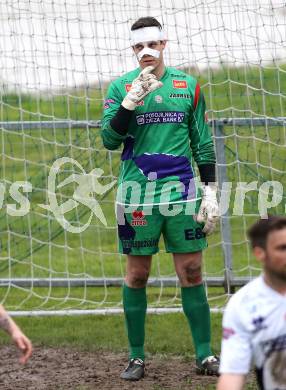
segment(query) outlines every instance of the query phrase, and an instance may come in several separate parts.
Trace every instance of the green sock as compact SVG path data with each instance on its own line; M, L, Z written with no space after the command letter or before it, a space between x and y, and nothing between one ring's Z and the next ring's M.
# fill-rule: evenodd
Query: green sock
M202 284L197 286L187 287L181 287L182 304L184 312L188 320L192 335L194 343L196 355L196 358L201 361L208 356L212 355L210 344L210 313L209 306L206 295L204 286Z
M127 331L128 338L129 342L129 359L138 358L144 360L145 357L144 352L145 326L145 319L147 307L146 288L131 288L124 284L123 289L123 304L125 316L125 320Z

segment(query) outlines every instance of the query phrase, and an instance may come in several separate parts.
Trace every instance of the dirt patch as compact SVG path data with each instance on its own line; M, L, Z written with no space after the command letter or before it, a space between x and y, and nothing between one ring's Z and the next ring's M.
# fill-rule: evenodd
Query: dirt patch
M107 390L163 390L208 389L208 384L216 384L216 378L196 376L194 364L181 358L151 357L146 363L146 375L144 379L138 382L127 382L119 378L120 372L124 369L127 362L125 354L116 354L108 352L79 352L65 348L35 348L33 356L29 363L22 368L15 358L15 350L10 347L1 347L0 390L86 390L94 389Z

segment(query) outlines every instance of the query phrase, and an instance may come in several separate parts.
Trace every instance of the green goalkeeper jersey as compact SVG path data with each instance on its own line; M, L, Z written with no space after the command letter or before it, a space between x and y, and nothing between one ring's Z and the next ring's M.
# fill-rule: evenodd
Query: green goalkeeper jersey
M197 198L197 190L194 179L195 174L192 164L193 160L199 165L216 163L212 137L205 118L205 100L196 79L174 68L166 67L165 72L161 79L163 86L147 95L137 106L129 123L126 135L122 135L113 130L109 121L114 117L131 86L132 81L139 75L141 69L137 68L112 82L108 90L104 105L104 111L101 135L105 147L110 150L116 150L123 142L119 180L119 203L145 204L150 203L157 204L190 200Z

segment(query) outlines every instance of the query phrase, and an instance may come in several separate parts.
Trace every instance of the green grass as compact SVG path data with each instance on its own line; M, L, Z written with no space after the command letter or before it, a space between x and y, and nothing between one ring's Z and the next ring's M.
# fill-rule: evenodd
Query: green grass
M70 156L79 162L87 172L96 167L101 167L109 177L103 179L108 182L118 174L120 152L109 153L103 148L98 129L30 129L13 131L2 128L0 140L1 156L0 172L1 182L5 184L4 204L0 211L0 278L29 277L42 278L65 277L124 277L125 259L117 254L117 241L113 206L115 195L113 191L100 202L109 225L108 230L94 218L90 227L84 233L79 235L63 232L61 226L36 204L46 203L47 176L53 161L62 156ZM226 117L286 116L285 92L286 88L286 65L268 66L263 69L252 67L225 67L223 63L220 69L197 75L205 94L210 119ZM286 169L285 150L285 127L230 127L224 127L228 179L234 183L238 181L254 181L277 180L283 183ZM127 353L127 344L123 316L104 316L17 318L19 324L36 345L56 347L66 346L80 350L107 350ZM0 103L0 121L80 119L96 120L101 118L103 91L95 86L89 89L58 91L51 93L28 94L6 93ZM84 308L88 309L121 306L121 290L115 287L97 288L18 288L12 285L0 288L0 298L9 310ZM182 314L170 314L161 316L148 315L146 325L146 354L159 355L179 355L187 359L193 358L194 351L186 321ZM239 276L259 273L258 265L249 251L245 231L257 214L257 192L253 191L247 195L243 218L231 215L231 229L234 273ZM29 180L33 186L33 192L28 195L31 205L29 216L16 219L7 215L6 205L13 201L9 194L10 184L18 180ZM207 276L224 276L223 253L220 234L218 230L209 240L209 248L205 251L204 270ZM180 288L148 288L148 303L154 307L180 305ZM172 258L164 253L161 241L161 253L153 259L151 276L175 276ZM211 307L224 307L227 297L223 288L208 288L208 296ZM221 314L212 314L212 333L214 352L220 351L221 329ZM87 210L81 206L68 214L68 219L76 224L83 223L88 219ZM74 192L74 186L70 185L57 193L59 202L65 201ZM60 176L59 181L74 171L78 172L74 166L66 165L64 173ZM0 333L0 344L7 344L8 338ZM271 211L277 214L285 211L279 207ZM234 186L231 199L231 207L234 200ZM211 385L203 389L216 389ZM157 385L152 390L162 390ZM247 389L254 389L250 384Z
M66 346L80 350L93 351L104 350L108 350L116 352L128 351L128 343L125 331L124 319L122 315L116 315L114 316L51 317L31 318L20 317L16 319L17 322L36 345L53 347ZM146 354L158 354L162 355L167 354L179 355L188 358L193 358L194 354L194 350L187 322L183 314L168 314L164 315L148 315L146 322ZM215 313L212 317L213 323L213 347L215 352L220 351L221 327L221 315ZM8 340L6 335L1 332L0 339L0 344L6 344Z
M114 212L114 190L100 202L108 222L108 230L94 217L91 226L81 235L64 232L58 222L52 219L50 214L39 207L39 203L47 204L47 176L52 163L59 157L70 156L79 162L87 172L96 167L101 167L108 176L104 180L108 182L118 174L120 152L109 153L103 148L98 129L44 129L38 130L29 129L16 131L1 129L0 146L2 151L0 169L1 180L5 185L4 205L0 210L0 278L27 277L51 278L60 277L123 277L125 267L125 259L117 254L117 242ZM278 180L283 183L286 164L284 153L285 145L285 127L224 127L228 178L234 183L231 199L231 228L234 273L239 276L257 274L259 266L249 251L245 231L258 214L257 203L257 191L252 191L247 195L243 217L232 215L236 181L253 181ZM204 91L211 118L223 117L286 116L285 98L286 82L285 65L275 66L271 64L262 69L254 67L225 67L223 63L221 68L197 75ZM6 93L0 103L0 121L20 120L99 119L101 115L104 91L94 86L87 89L73 89L48 93L28 94ZM33 308L95 308L117 306L121 300L119 288L69 288L21 289L11 286L0 288L0 296L8 308L26 310ZM10 184L18 180L29 180L33 186L33 192L28 194L32 209L27 217L18 218L7 215L6 204L14 202L9 194ZM223 253L220 234L218 230L209 240L209 247L205 252L205 275L210 276L224 276ZM148 290L150 303L155 306L180 304L179 289L153 289ZM160 255L154 257L151 276L175 276L172 258L165 253L162 242ZM211 306L220 307L224 305L227 297L221 288L208 290ZM85 223L89 215L87 208L80 206L66 217L75 224ZM71 184L58 192L58 202L64 202L72 195L75 186ZM78 169L68 163L60 176L59 181ZM284 211L281 206L272 210L276 214Z
M77 120L96 119L101 116L103 92L96 87L94 88L88 88L84 90L76 90L54 91L52 95L45 92L41 92L35 95L25 94L8 93L2 97L1 108L1 121L36 120L42 120L65 119L67 118Z

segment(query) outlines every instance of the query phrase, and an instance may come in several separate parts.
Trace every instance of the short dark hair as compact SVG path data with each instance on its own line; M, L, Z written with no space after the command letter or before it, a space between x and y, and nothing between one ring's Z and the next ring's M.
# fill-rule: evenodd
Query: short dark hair
M162 26L156 18L147 16L148 17L142 17L137 20L131 27L131 31L146 27L157 27L161 30L162 30Z
M249 228L247 233L251 243L252 247L260 247L264 249L266 248L266 244L269 233L276 230L280 230L286 228L286 217L278 216L268 216L268 218L259 220L253 225Z

